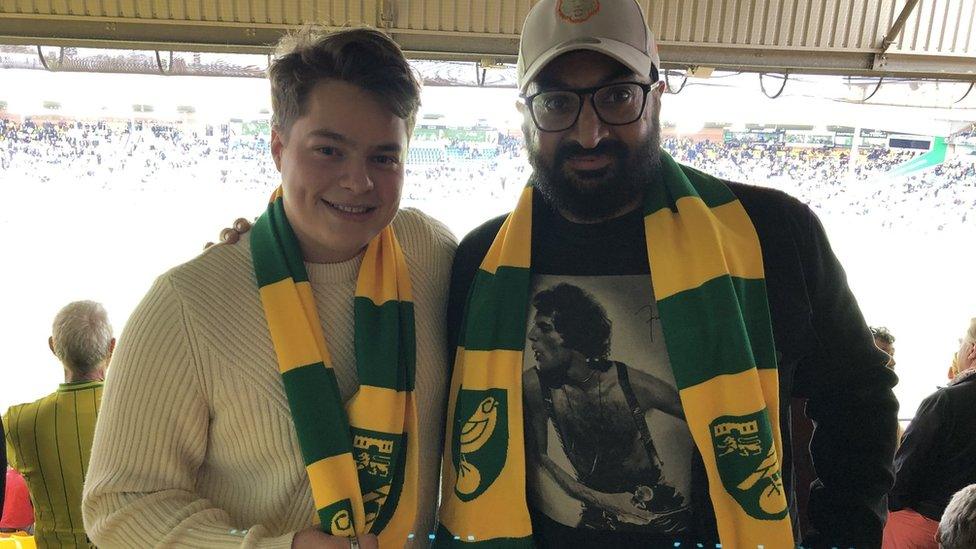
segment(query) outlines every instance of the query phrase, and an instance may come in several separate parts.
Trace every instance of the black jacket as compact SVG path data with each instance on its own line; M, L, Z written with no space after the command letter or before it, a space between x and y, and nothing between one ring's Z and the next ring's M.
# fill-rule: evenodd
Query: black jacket
M816 425L810 449L819 477L812 487L809 506L810 521L817 534L804 545L868 548L880 546L886 511L885 495L894 480L892 461L895 448L898 403L891 389L898 379L885 365L888 357L876 347L818 219L808 207L784 193L775 190L727 182L751 218L761 243L770 309L779 364L781 420L784 454L783 472L789 501L793 503L790 421L791 395L808 399L806 412ZM461 241L454 262L448 311L448 335L453 358L466 297L474 276L504 219L504 215L481 225ZM691 497L696 504L695 537L706 542L719 541L700 456L696 456L693 475L701 479Z
M913 420L905 432L895 458L896 480L890 495L889 507L892 511L910 508L931 519L939 521L952 496L961 489L976 482L976 421L973 416L976 409L976 375L970 375L958 382L939 389L922 402Z

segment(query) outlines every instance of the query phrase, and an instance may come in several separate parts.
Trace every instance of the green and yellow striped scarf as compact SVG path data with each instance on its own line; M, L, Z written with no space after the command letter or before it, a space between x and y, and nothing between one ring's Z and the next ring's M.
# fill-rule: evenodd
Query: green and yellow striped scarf
M662 152L663 185L650 185L644 203L644 224L650 270L669 357L690 431L704 461L722 545L730 548L793 547L793 538L781 476L782 443L779 429L778 378L759 241L753 225L739 201L721 181L679 164ZM468 296L449 397L438 546L469 544L490 547L526 547L532 544L531 524L527 508L521 385L530 282L532 187L525 187L518 204L502 226L477 273Z
M415 350L414 314L410 280L404 256L391 227L387 227L368 244L359 272L354 300L354 348L360 387L344 409L298 241L284 213L281 187L273 195L266 211L255 223L250 239L257 283L311 487L317 522L325 533L340 536L368 533L377 534L382 545L403 546L414 525L417 508L418 452L416 403L414 398Z

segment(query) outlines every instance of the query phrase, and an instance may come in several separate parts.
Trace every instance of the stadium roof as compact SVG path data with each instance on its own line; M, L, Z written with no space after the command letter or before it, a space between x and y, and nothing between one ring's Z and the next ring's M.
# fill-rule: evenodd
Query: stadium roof
M887 82L868 103L857 100L869 93L853 78L810 75L795 76L779 98L772 100L759 93L759 78L754 74L715 73L710 79L690 79L680 94L666 94L660 120L685 134L696 133L705 127L758 125L783 127L800 126L824 132L829 126L850 126L894 132L947 137L976 124L976 92L960 103L955 102L969 86L963 82L926 83L913 90L914 82ZM40 70L2 70L3 87L0 91L0 103L6 103L7 112L25 116L62 116L68 118L147 118L224 124L229 119L266 120L271 107L267 81L255 78L172 78L134 74L58 73ZM475 126L484 117L492 127L518 131L523 119L514 106L518 92L513 88L496 88L427 86L424 93L418 122L451 126ZM135 108L150 104L153 110L148 114ZM59 109L51 109L47 103L58 103ZM899 103L907 98L912 104Z
M414 58L440 60L475 60L487 65L514 62L521 25L532 0L225 0L210 1L162 0L10 0L0 1L0 43L154 50L267 54L281 33L311 20L332 27L363 23L384 29ZM750 71L935 78L976 81L976 3L971 0L639 0L659 41L665 68ZM166 68L159 58L160 72Z

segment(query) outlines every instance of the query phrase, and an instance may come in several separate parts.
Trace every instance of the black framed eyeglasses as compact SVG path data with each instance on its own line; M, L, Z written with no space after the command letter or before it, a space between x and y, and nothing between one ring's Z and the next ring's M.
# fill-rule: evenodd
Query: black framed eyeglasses
M557 132L566 130L575 125L582 111L584 98L589 94L592 107L600 120L607 125L626 125L637 121L642 115L646 106L647 93L653 88L654 84L634 82L618 82L599 86L582 89L548 90L522 97L528 107L533 120L539 130L547 132Z

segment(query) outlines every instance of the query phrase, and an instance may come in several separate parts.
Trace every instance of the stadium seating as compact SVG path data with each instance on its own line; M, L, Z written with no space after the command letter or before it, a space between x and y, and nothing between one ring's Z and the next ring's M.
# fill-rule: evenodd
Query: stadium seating
M188 125L168 121L30 120L17 121L0 118L0 171L8 180L47 183L93 184L103 189L167 186L197 182L214 183L244 190L271 190L281 179L271 160L265 122ZM780 188L803 200L818 211L846 215L880 215L882 225L908 222L920 224L921 228L941 230L945 223L963 222L976 204L976 162L960 157L931 169L895 178L888 172L922 153L878 147L862 147L852 167L848 148L825 146L816 147L774 142L712 141L668 138L661 145L677 160L724 179ZM480 128L481 142L439 139L416 139L408 153L405 197L419 202L455 198L513 200L526 178L528 164L520 138L500 132L487 143ZM944 211L937 220L911 215L919 200Z

